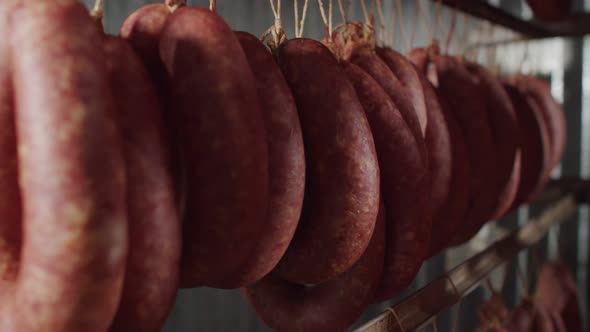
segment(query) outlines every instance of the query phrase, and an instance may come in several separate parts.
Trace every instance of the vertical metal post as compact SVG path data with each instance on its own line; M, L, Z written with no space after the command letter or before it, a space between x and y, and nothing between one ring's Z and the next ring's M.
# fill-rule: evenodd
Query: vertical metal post
M526 253L521 253L515 260L507 265L506 270L506 274L502 291L504 299L509 307L515 307L520 301L520 297L523 285L518 275L520 268L526 275L527 259ZM529 211L528 207L521 207L521 208L500 220L501 225L510 229L513 229L527 222ZM503 9L517 16L521 16L523 12L523 5L521 1L503 0L499 0L498 5Z
M568 126L568 141L565 155L562 164L562 176L579 176L581 169L581 153L582 109L583 87L582 83L583 63L583 52L584 40L581 38L573 38L565 42L564 53L564 95L563 105L567 120ZM561 257L575 270L577 266L578 225L579 214L576 214L571 222L566 223L560 227L560 241ZM583 0L576 0L575 2L578 8L583 8Z

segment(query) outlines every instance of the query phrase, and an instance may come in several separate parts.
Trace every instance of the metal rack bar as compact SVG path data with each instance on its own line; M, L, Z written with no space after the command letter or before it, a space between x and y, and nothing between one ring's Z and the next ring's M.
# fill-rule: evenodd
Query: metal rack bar
M358 332L413 331L428 326L436 317L459 301L478 287L482 280L486 279L497 267L510 261L522 250L534 245L544 237L551 227L559 224L568 219L577 209L577 200L575 195L569 194L543 212L540 216L496 242L485 250L474 256L432 282L403 301L356 330Z
M590 13L577 13L559 22L551 22L527 21L513 15L499 8L493 6L482 0L442 0L443 4L498 25L502 26L531 38L569 37L586 35L590 33L590 24L587 23L590 18Z

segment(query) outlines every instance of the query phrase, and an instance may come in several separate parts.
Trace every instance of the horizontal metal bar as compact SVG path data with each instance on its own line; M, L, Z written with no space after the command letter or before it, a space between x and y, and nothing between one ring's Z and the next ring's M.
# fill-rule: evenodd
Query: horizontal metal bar
M540 217L531 221L493 244L487 249L472 257L437 279L392 308L389 309L357 330L357 332L371 332L412 331L425 327L440 314L455 304L478 287L482 280L486 279L497 267L510 261L522 250L534 245L546 235L550 228L563 222L577 210L577 196L572 194L563 198L543 212Z
M590 33L590 24L587 23L590 18L590 13L576 13L561 21L557 22L542 22L535 20L527 21L513 15L499 8L493 6L482 0L442 0L443 4L492 23L509 29L522 34L531 39L536 38L567 37L582 36Z

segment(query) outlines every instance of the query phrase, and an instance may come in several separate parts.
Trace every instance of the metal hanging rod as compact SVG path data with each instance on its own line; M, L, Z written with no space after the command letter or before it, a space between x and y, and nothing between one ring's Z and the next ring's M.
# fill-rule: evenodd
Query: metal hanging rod
M464 297L474 290L498 267L509 262L522 250L532 246L538 242L546 235L550 228L563 222L576 212L579 198L587 202L588 193L576 189L577 195L571 194L562 197L559 201L548 208L537 218L533 219L520 228L494 243L487 249L472 257L424 287L400 303L394 306L356 330L356 332L400 332L418 330L427 326L440 314L457 303Z
M524 35L530 39L535 39L557 37L567 37L582 36L590 33L590 24L586 23L590 21L590 13L578 13L574 14L562 21L552 23L536 21L527 21L513 15L503 10L493 6L482 0L440 0L445 5L464 12L471 15L509 29Z

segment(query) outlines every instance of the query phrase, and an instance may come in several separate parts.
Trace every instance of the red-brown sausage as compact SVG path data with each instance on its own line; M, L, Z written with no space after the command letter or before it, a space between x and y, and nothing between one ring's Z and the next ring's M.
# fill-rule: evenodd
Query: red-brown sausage
M486 105L489 121L498 155L496 169L499 178L495 212L489 218L493 220L498 218L505 214L513 203L517 192L520 175L520 170L516 170L520 164L520 148L519 150L521 136L518 129L518 123L516 114L510 98L499 81L494 75L481 65L475 63L467 62L467 68L479 81L481 88L485 94Z
M335 279L310 287L290 283L283 280L274 273L270 274L253 286L243 289L243 294L261 319L272 329L283 332L345 331L362 313L370 302L380 280L383 266L384 251L385 217L381 208L370 244L360 260L355 263L351 269Z
M440 217L444 212L451 190L452 174L452 155L451 138L437 93L432 85L425 76L418 72L424 92L425 99L428 116L428 122L425 139L428 150L428 160L431 188L430 202L433 218L436 216ZM437 228L434 233L437 234L437 238L448 238L447 234L438 233L437 231L444 231L454 232L453 227L448 223L453 221L438 219L437 222L446 222L445 226Z
M497 159L496 147L493 141L492 133L483 103L483 92L464 65L454 58L447 56L433 56L433 62L436 68L439 81L439 89L449 103L449 108L458 122L465 138L470 164L471 174L470 205L466 216L464 229L468 232L472 229L478 227L490 217L495 209L495 201L497 197L492 189L497 187L495 172L495 166ZM458 236L452 243L457 244L465 241L464 236Z
M408 126L421 146L421 152L423 159L427 160L428 156L425 141L425 132L422 131L422 124L419 120L417 113L408 97L406 93L406 89L401 81L393 73L384 61L371 50L361 49L351 57L350 61L361 68L375 79L384 89L398 108Z
M465 138L455 117L450 110L450 107L445 95L437 90L438 99L447 125L450 133L452 148L453 171L450 194L445 205L440 214L436 218L439 220L433 220L433 224L439 225L432 229L433 237L431 244L429 256L435 255L448 246L457 232L465 225L469 204L471 181L471 170Z
M264 227L257 240L258 244L250 256L251 258L243 268L238 272L241 276L243 284L247 285L259 280L273 269L284 254L294 234L300 218L304 195L305 179L305 158L301 128L294 99L285 80L279 68L268 49L260 41L257 37L245 32L235 32L249 62L255 77L268 135L269 157L269 172L270 198L267 219Z
M511 312L504 326L508 331L513 332L537 332L533 329L535 325L535 320L536 310L534 302L528 299L523 299L521 303Z
M171 13L171 8L163 3L156 3L143 6L131 14L124 22L120 30L120 36L130 43L144 64L159 94L164 97L166 91L166 71L160 58L159 45L163 29L167 19Z
M452 138L438 94L426 77L419 72L426 101L428 116L428 124L426 134L426 142L429 154L429 169L431 184L432 228L432 235L429 247L429 256L433 256L446 247L450 240L462 225L465 208L464 206L462 214L455 215L456 202L451 201L452 190L457 195L461 196L468 188L453 177L453 149L463 149L463 165L465 165L464 144ZM462 200L465 201L469 198L464 194ZM461 145L461 147L452 147L454 143ZM462 173L461 178L465 177L466 173Z
M445 147L437 137L442 135L430 132L437 123L442 121L449 135L448 148L451 154L450 158L451 176L449 187L444 205L433 213L433 227L429 253L429 256L434 256L446 247L464 223L469 200L470 171L466 148L463 135L457 122L449 110L448 102L442 93L437 88L434 92L439 106L436 113L436 106L428 106L429 118L426 137L429 152L432 187L433 193L439 185L435 179L439 168L444 165L445 158L437 162L434 158L438 155L444 156ZM421 78L425 79L428 71L429 60L428 55L429 49L413 49L408 58L414 63ZM429 90L434 88L428 80L423 80L425 96L430 95ZM437 113L441 114L443 120L437 119ZM427 104L431 97L426 97Z
M533 327L532 331L539 332L554 332L554 324L550 314L545 308L535 303L535 311Z
M534 98L539 105L548 128L551 141L551 167L548 171L547 180L552 169L558 165L562 158L565 150L567 138L567 125L564 112L561 106L552 96L550 87L547 82L531 76L524 76L522 80L523 87L530 96Z
M500 83L487 69L475 63L465 61L464 65L471 75L482 93L483 100L480 106L484 109L482 114L488 122L497 158L493 175L494 183L489 183L486 190L490 193L488 197L493 198L493 208L489 215L483 215L479 222L471 223L458 234L454 240L458 243L462 243L473 237L488 220L493 220L502 216L510 209L517 194L520 174L520 154L519 150L520 140L516 115L510 99Z
M178 285L181 244L180 224L168 162L168 154L164 138L162 112L159 100L145 68L128 43L118 37L106 36L104 44L105 55L117 111L117 118L123 140L128 188L126 201L128 209L129 231L129 252L122 299L116 317L109 331L160 331L174 301Z
M427 122L426 109L419 79L416 74L406 68L397 69L393 63L394 69L390 69L385 61L377 55L374 46L374 31L361 23L352 23L339 30L334 32L332 40L326 42L333 47L340 60L354 63L374 78L384 89L398 108L407 125L415 136L420 146L424 160L428 159L425 141ZM402 64L412 66L407 60Z
M400 53L388 47L377 47L376 52L396 77L398 78L404 92L401 97L393 101L398 104L410 103L419 121L422 133L425 137L428 123L428 117L425 99L420 79L415 68L409 60Z
M5 282L9 286L15 279L17 275L20 256L22 231L21 212L21 200L18 179L17 141L16 136L14 106L10 64L9 65L10 43L9 16L10 10L7 2L5 9L0 3L0 34L7 37L0 39L0 83L2 87L0 91L0 212L2 218L0 225L0 290Z
M150 76L164 110L164 126L168 148L171 152L169 161L174 183L176 195L176 200L182 213L184 209L184 203L183 199L186 188L183 178L181 162L177 157L180 153L178 147L175 143L175 137L176 131L173 126L170 112L167 111L171 102L170 103L166 70L160 57L159 46L163 29L168 18L174 9L167 4L171 4L174 0L167 0L166 4L162 3L158 4L151 4L143 6L131 14L124 22L120 30L120 36L127 41L128 41L142 61ZM186 1L178 0L176 5L181 5Z
M563 319L559 313L552 310L549 310L545 309L546 313L549 317L552 323L553 329L556 332L568 332L568 330L563 320Z
M427 204L430 191L427 165L422 161L419 147L411 131L407 126L392 100L372 77L355 64L344 62L343 66L348 78L352 84L369 120L375 141L381 174L381 184L383 199L387 213L386 240L387 245L384 272L376 297L377 302L394 296L411 282L420 268L428 250L431 229L428 216L423 209L417 209L416 206Z
M160 47L161 57L166 67L170 82L171 105L170 112L179 154L187 189L186 196L186 209L183 216L183 253L181 275L181 286L186 287L208 286L222 288L234 288L240 286L240 275L231 274L248 260L266 220L268 197L268 154L266 130L257 94L255 80L240 44L230 28L221 17L205 8L180 7L170 16L162 33Z
M19 2L11 9L11 33L6 36L13 46L10 55L15 97L20 182L24 221L24 243L18 278L10 293L3 296L0 322L2 331L104 331L108 329L119 302L123 281L127 248L127 224L125 204L125 170L121 145L114 116L114 104L110 92L102 45L102 35L82 4L74 0L41 0L30 2ZM15 1L2 1L2 12Z
M541 269L539 274L537 290L535 294L535 301L549 310L559 313L566 327L566 330L576 332L582 330L582 318L577 296L577 290L575 278L567 265L561 262L546 263Z
M359 98L371 127L376 146L381 172L382 195L386 211L388 211L386 242L386 258L382 280L375 299L376 303L390 298L409 285L417 273L428 251L431 228L425 209L415 207L427 204L430 193L428 167L422 160L419 146L392 100L374 79L355 64L344 62L343 67Z
M481 304L478 310L478 314L481 325L496 325L501 324L507 320L509 313L507 308L501 295L494 292L489 299L488 299Z
M371 29L366 30L363 24L348 24L344 29L335 32L332 38L336 52L342 61L354 64L370 75L387 94L414 136L415 141L419 149L421 160L413 160L414 165L425 165L428 172L428 154L425 142L426 127L428 122L421 83L419 77L410 62L395 54L391 55L392 50L380 50L384 57L374 49L372 41L373 37ZM400 211L393 210L399 205L386 203L387 214L392 216L388 223L388 237L386 266L382 285L377 293L377 297L385 299L394 295L409 284L420 267L429 247L430 230L432 223L432 215L430 200L430 192L421 191L421 196L418 205L425 211L417 212L408 212L407 206L402 207ZM415 189L430 185L429 173L422 183L422 174L418 174ZM390 184L401 180L393 178L389 181L384 181L383 190ZM393 193L398 196L397 188L387 188ZM379 100L386 100L386 96L378 95ZM398 176L402 173L393 172ZM392 197L388 199L396 200Z
M512 84L504 81L504 87L509 95L513 104L517 115L518 125L521 132L521 178L516 198L512 208L515 208L524 203L530 201L531 195L539 190L544 175L550 164L550 159L549 140L546 128L536 102L529 96L520 91L518 86Z
M319 42L307 39L292 39L282 44L279 49L280 66L294 96L301 123L307 164L306 187L302 217L294 238L285 255L278 266L279 275L285 279L299 284L323 282L335 277L350 268L361 256L370 241L379 208L379 168L373 139L369 124L352 86L330 50Z

